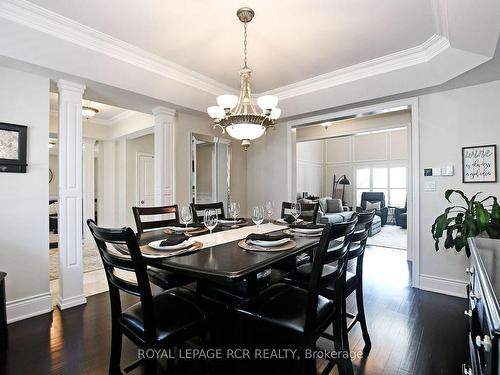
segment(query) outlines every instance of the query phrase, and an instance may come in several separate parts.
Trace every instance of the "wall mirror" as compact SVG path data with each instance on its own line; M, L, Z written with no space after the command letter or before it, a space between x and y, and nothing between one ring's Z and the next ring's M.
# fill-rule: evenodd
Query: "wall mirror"
M209 203L222 201L227 209L230 195L230 183L231 141L223 138L193 133L191 137L191 201L194 203Z

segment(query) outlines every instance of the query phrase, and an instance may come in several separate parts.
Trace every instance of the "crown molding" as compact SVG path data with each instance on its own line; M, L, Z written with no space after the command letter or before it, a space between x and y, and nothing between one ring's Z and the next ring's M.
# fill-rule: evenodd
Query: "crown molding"
M226 93L239 94L236 89L123 41L41 7L26 0L3 0L0 4L0 16L9 20L99 53L214 95ZM324 74L267 91L256 95L275 94L281 100L307 94L390 72L428 62L436 56L450 48L450 42L448 38L447 0L432 0L435 27L437 33L420 45Z
M25 0L5 0L0 3L0 17L4 18L50 35L70 42L152 72L215 95L226 93L237 93L237 90L208 77L146 51L133 45L96 30Z
M162 115L170 117L174 117L177 111L174 109L169 108L160 106L152 109L152 112L154 116L158 116Z
M281 100L306 94L337 86L362 79L367 78L427 62L450 47L450 43L448 39L439 35L435 34L420 45L404 50L334 71L265 92L262 95L272 94L278 96Z
M90 119L83 118L83 121L86 122L95 124L100 125L111 126L132 116L136 114L137 112L130 110L125 110L121 112L114 116L109 119L105 119L93 117L89 118ZM53 109L51 110L50 111L50 115L56 117L58 116L58 110L54 109Z

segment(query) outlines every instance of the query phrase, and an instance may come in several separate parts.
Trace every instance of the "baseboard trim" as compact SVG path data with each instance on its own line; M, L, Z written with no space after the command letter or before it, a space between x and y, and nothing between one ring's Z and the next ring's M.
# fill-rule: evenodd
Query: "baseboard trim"
M49 292L7 302L6 305L7 319L7 323L12 323L46 313L52 312L52 299L51 294Z
M65 299L62 299L59 295L57 298L57 306L58 306L60 310L63 310L73 307L81 305L86 304L87 300L84 294L83 294L81 295L80 295Z
M420 289L424 290L457 297L463 298L467 298L466 293L466 286L467 282L453 279L445 278L423 274L420 274L420 280L419 285Z

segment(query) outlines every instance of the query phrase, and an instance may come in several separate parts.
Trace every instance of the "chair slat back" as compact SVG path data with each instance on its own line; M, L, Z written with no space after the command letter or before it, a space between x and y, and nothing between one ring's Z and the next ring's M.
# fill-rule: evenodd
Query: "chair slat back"
M136 236L134 232L131 228L106 228L98 227L94 221L90 219L86 221L94 238L103 262L110 292L111 303L113 319L118 319L121 315L121 304L119 290L140 297L144 321L146 337L153 337L154 333L155 321L153 306L152 295L147 272L147 265L142 256ZM135 276L135 281L128 280L118 275L117 270L133 272Z
M302 219L302 220L311 222L316 224L318 210L319 208L319 204L315 202L316 203L300 203L301 207L301 214L298 218ZM287 217L290 213L292 202L282 202L281 214L281 218Z
M351 220L346 222L335 224L330 223L326 225L322 233L319 244L314 254L312 270L309 282L309 297L306 318L306 326L315 327L318 297L322 283L322 275L324 264L336 262L337 267L337 271L334 279L329 278L328 283L335 283L335 293L341 295L345 284L345 275L348 251L358 219L355 213Z
M219 219L226 219L225 214L223 202L217 202L215 203L208 203L204 204L198 203L191 203L192 213L193 211L194 222L198 223L202 223L204 220L204 213L205 209L216 209Z
M177 224L179 223L179 211L177 205L169 205L171 206L148 207L132 207L133 212L135 221L136 223L137 231L140 235L145 231L149 230L160 229L170 225ZM174 216L170 219L165 219L164 217L149 221L144 221L142 217L163 216L165 215Z

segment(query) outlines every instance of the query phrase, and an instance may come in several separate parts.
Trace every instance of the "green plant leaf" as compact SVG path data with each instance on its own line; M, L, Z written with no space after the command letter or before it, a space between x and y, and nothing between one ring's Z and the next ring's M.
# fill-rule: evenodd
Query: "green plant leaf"
M474 202L477 224L478 230L481 231L485 230L487 225L490 221L490 215L488 212L480 202Z
M450 196L454 193L458 194L463 198L467 205L469 205L469 200L462 191L458 190L448 189L445 193L445 197L447 200L447 201L451 203L450 198Z
M448 227L447 232L446 240L444 245L446 249L453 247L455 242L453 238L453 227Z

